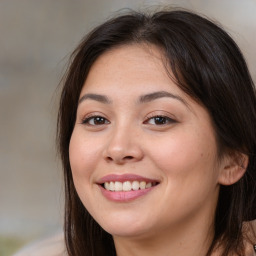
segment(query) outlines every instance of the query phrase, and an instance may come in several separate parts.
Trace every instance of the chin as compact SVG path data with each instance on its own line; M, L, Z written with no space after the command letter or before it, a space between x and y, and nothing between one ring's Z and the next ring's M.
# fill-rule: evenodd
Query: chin
M105 231L112 235L112 236L117 237L142 237L146 234L148 234L147 230L145 230L145 227L141 228L135 227L129 227L128 229L127 225L124 227L107 227L106 229L103 227Z
M149 226L143 221L142 223L138 218L132 219L129 215L129 217L126 216L122 218L121 219L119 215L119 218L110 217L108 220L106 219L98 224L107 232L114 236L126 237L141 236L149 231ZM148 223L152 223L151 221Z

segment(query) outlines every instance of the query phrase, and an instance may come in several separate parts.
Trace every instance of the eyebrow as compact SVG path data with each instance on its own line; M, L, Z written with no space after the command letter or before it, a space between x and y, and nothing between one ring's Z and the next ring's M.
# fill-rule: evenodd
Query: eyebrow
M150 102L157 99L166 97L178 100L179 101L188 107L188 104L184 99L177 95L164 91L158 91L149 94L143 95L139 98L139 103L145 103Z
M166 97L178 100L179 101L189 108L189 106L187 102L184 99L177 95L164 91L158 91L156 92L155 92L143 95L139 97L139 103L147 103L153 101L157 99ZM90 99L90 100L94 100L105 104L109 104L113 102L107 97L107 96L99 94L90 93L82 96L79 100L78 104L79 104L84 101Z
M111 102L111 101L107 96L103 95L96 94L90 93L91 94L86 94L82 96L79 100L78 104L79 104L84 101L88 99L94 100L105 104L110 104Z

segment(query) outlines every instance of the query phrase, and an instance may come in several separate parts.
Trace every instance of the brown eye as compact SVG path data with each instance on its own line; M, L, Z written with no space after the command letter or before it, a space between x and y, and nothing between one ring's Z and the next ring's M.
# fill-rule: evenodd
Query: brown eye
M108 124L110 123L107 119L101 116L91 116L91 117L84 119L82 123L85 124L93 126Z
M173 123L177 122L175 120L170 118L166 116L154 116L152 117L147 120L146 120L145 124L146 123L153 125L164 125L172 123Z
M167 118L160 116L156 117L154 119L155 124L159 125L166 124L168 122Z

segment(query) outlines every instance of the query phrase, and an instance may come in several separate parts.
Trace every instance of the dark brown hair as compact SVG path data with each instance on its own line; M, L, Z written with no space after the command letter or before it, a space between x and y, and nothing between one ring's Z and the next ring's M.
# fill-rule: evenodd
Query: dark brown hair
M58 146L64 168L65 184L65 237L68 254L74 256L87 256L116 255L112 236L105 231L97 224L81 202L74 187L69 160L69 144L76 118L77 105L80 93L89 71L96 59L107 51L120 45L145 43L159 47L164 53L168 66L178 86L190 96L207 109L212 119L216 133L220 156L226 150L243 153L249 156L249 163L245 174L236 184L229 186L221 186L215 217L214 230L214 237L208 255L219 244L224 246L223 256L233 253L244 256L242 223L256 218L255 208L256 166L256 98L254 86L244 59L237 45L224 30L207 19L187 11L176 10L174 11L162 11L151 14L132 12L109 20L95 29L84 38L72 55L69 69L64 80L64 85L61 96L58 119Z

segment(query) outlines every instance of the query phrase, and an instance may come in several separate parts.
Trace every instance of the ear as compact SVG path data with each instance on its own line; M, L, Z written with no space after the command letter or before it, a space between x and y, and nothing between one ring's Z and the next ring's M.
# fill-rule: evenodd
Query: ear
M224 185L231 185L235 183L240 180L245 173L247 168L249 159L247 155L241 153L235 152L226 155L222 160L221 165L221 169L220 171L218 180L219 184Z

